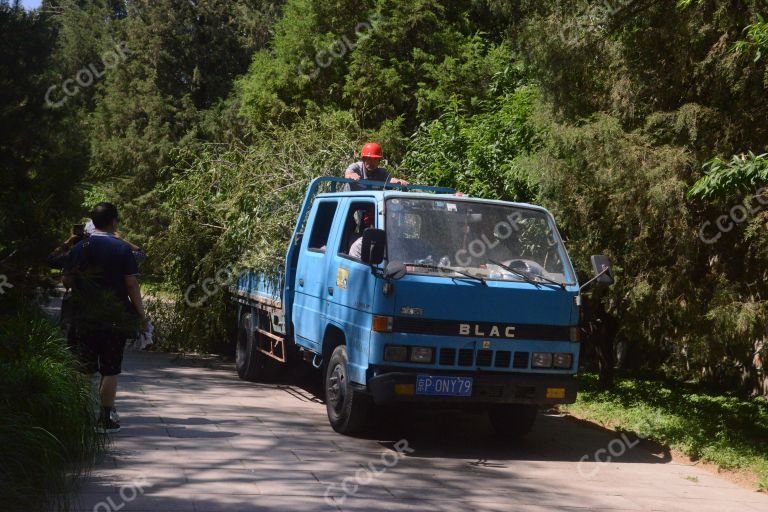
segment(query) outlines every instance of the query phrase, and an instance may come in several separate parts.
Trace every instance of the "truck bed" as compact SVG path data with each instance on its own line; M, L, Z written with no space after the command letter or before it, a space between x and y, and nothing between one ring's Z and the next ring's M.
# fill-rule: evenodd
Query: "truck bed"
M284 273L281 269L275 276L267 276L264 274L251 271L246 271L239 275L236 284L231 290L236 299L248 302L255 302L279 309L283 308L282 299L282 294L284 279Z

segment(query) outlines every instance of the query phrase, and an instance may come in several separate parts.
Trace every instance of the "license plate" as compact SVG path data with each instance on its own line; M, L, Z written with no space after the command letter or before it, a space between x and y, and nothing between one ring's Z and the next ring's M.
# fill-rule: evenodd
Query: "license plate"
M472 396L473 377L468 377L417 375L416 384L416 394L421 395L454 396Z

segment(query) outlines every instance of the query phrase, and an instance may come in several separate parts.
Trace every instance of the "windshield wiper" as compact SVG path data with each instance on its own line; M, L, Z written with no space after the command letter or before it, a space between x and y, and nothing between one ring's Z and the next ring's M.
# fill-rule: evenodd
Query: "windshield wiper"
M486 285L486 281L483 277L469 273L465 271L460 270L442 266L428 264L414 263L405 263L406 266L415 266L432 270L436 270L446 272L458 273L469 278L477 280Z
M532 277L536 277L542 280L547 282L558 286L562 289L565 289L565 285L563 284L538 274L533 274L516 269L497 261L489 259L489 262L499 266L504 269L512 273L521 277L526 281L538 287L540 284L533 280Z

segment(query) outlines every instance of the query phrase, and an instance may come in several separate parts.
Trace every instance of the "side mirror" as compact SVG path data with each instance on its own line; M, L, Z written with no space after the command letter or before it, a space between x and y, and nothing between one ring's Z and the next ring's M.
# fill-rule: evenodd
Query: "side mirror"
M595 276L580 287L580 291L584 289L591 284L595 282L601 285L610 285L614 283L614 277L610 260L607 256L601 255L593 255L591 258L591 263L594 275Z
M609 258L604 255L593 255L591 258L591 263L595 279L598 284L610 285L614 283L614 278L612 270L612 266Z
M389 261L385 268L383 276L385 279L396 280L400 279L405 276L407 272L406 267L404 263L399 261Z
M361 247L361 260L365 263L371 265L378 265L383 261L386 244L386 236L383 230L371 228L368 228L363 231Z

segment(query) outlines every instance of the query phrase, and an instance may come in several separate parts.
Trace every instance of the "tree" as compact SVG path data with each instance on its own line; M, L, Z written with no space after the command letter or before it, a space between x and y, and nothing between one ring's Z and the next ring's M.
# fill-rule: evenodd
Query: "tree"
M216 136L209 121L201 128L207 108L221 110L221 103L227 98L236 76L245 71L253 51L266 41L268 28L275 13L272 3L253 0L197 2L182 0L163 0L156 2L128 2L127 17L121 23L118 37L126 44L128 58L109 74L97 93L97 104L91 115L90 147L92 156L89 176L92 181L112 181L118 183L113 199L125 207L125 224L139 243L147 242L147 235L162 231L164 219L147 212L157 212L159 198L153 189L167 179L162 170L172 163L171 155L176 147L195 143L198 138Z
M8 299L8 293L32 294L38 283L27 278L39 270L47 250L53 246L57 230L76 209L79 204L77 185L86 165L84 148L77 136L77 127L62 111L49 108L45 101L46 90L57 78L50 71L56 33L49 16L39 12L29 13L6 2L0 2L0 30L3 40L0 50L0 167L0 271L15 288L4 290L4 299ZM8 300L3 300L0 309L8 305Z
M421 0L417 2L351 0L333 3L316 0L288 0L283 17L276 26L276 35L269 49L256 54L248 74L238 81L238 95L242 105L241 112L255 131L272 122L291 122L316 106L351 110L360 125L373 131L399 120L398 129L408 132L424 120L431 119L456 97L466 108L473 108L476 101L488 97L488 88L494 75L505 68L510 60L506 49L497 42L487 41L481 32L485 26L472 23L488 19L488 8L480 3L443 0Z

